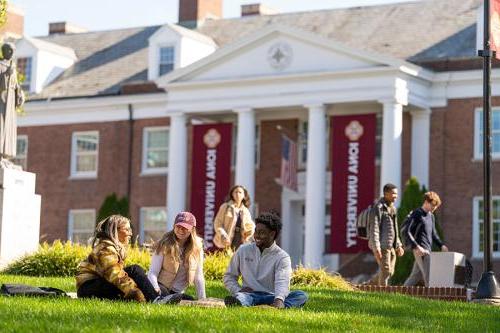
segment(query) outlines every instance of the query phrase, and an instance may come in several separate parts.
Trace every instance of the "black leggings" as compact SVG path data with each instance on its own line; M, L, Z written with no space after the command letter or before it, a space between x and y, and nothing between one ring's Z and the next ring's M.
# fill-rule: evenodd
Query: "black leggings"
M94 298L115 300L119 299L123 299L123 292L114 285L101 277L84 282L77 290L77 296L80 298ZM149 281L145 272L139 265L133 265L123 268L130 278L134 280L138 287L142 292L148 302L152 302L159 295Z
M175 294L176 292L169 289L164 286L163 284L159 283L158 283L161 292L161 296L166 296L171 294ZM182 300L195 300L195 298L189 295L182 293Z

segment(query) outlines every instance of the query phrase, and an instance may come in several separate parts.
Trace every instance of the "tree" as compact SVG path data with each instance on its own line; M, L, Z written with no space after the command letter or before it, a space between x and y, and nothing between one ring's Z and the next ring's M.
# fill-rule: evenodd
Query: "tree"
M403 193L398 211L398 224L400 229L404 220L409 213L422 205L423 195L427 191L424 186L422 189L416 177L411 177L407 182ZM396 266L394 274L391 279L391 284L399 285L404 283L405 279L410 275L414 260L413 254L406 248L404 256L397 258Z
M100 208L98 213L97 222L102 220L107 217L114 214L119 214L126 217L130 217L129 208L129 202L127 196L120 199L117 197L116 193L112 193L105 198L103 203Z
M7 19L7 7L8 5L7 0L0 0L0 26L2 26L6 23Z

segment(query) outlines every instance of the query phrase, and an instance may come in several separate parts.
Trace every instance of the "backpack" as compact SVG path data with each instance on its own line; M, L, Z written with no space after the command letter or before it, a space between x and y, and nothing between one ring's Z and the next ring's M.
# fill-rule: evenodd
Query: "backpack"
M69 296L62 290L50 287L39 287L31 286L23 284L2 284L0 291L0 295L7 296L32 296L58 297L62 296L67 297Z
M361 239L368 240L371 228L373 224L374 216L373 212L374 205L369 205L369 206L360 212L357 218L356 223L356 227L357 237Z
M401 242L403 243L403 247L408 250L411 249L413 243L411 239L410 240L409 232L412 232L412 235L416 235L418 234L421 227L422 227L422 223L417 224L417 225L414 231L410 230L411 223L413 220L413 215L414 211L410 211L410 212L405 218L402 223L400 228Z

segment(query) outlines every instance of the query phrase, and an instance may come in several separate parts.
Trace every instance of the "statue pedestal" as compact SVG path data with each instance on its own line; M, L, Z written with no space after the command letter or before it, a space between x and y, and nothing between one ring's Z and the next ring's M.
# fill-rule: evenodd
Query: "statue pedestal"
M36 175L33 173L11 169L0 169L0 266L6 265L9 262L29 252L35 251L38 247L39 242L40 222L41 196L35 193L35 187Z

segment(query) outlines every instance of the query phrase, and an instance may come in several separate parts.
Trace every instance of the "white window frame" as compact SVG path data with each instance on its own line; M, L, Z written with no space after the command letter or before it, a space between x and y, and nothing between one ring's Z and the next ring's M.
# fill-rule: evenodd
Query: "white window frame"
M23 155L20 155L16 154L16 156L14 158L14 163L18 164L17 163L17 160L23 160L23 163L20 165L24 168L22 169L25 170L27 169L28 157L28 146L29 142L28 139L28 135L18 135L17 138L17 140L25 140L26 142L26 150Z
M168 167L152 168L147 165L148 140L148 133L152 132L163 131L168 131L169 141L170 141L170 126L155 126L153 127L144 127L143 130L142 158L142 162L141 175L164 174L168 174ZM169 146L167 143L167 165L169 164L168 157L169 150Z
M473 247L472 251L473 257L478 259L483 258L483 251L480 251L479 247L480 245L480 241L479 237L480 237L479 214L479 202L484 198L481 196L477 196L473 198L473 242L472 240ZM493 251L493 258L500 258L500 251ZM493 196L492 201L500 200L500 196Z
M156 71L157 71L158 77L169 74L169 73L173 72L176 68L176 60L177 56L176 51L177 49L175 44L171 43L166 43L168 44L162 44L158 45L157 52L157 59L158 59ZM161 74L160 71L160 66L162 65L161 58L161 50L167 48L171 48L173 49L172 70L169 72Z
M483 153L480 149L481 142L481 138L480 134L482 130L480 127L482 114L482 108L476 108L474 116L474 160L483 160ZM500 159L500 151L496 152L492 152L492 159ZM500 108L492 108L492 113L500 113ZM500 130L492 131L492 136L495 134L500 135Z
M98 131L80 131L78 132L73 132L72 135L71 158L71 169L70 178L97 178L99 166L99 149L100 139ZM77 172L76 168L77 164L77 137L80 135L97 135L97 147L95 152L96 158L96 167L95 171ZM83 153L89 155L92 153Z
M162 209L167 210L167 207L163 206L157 206L155 207L141 207L140 210L140 217L139 222L140 220L139 227L139 240L140 244L144 244L144 237L145 233L144 226L144 220L145 212L149 210L158 210ZM165 229L161 230L157 230L160 231L167 232L167 221L165 221Z
M70 209L68 215L68 230L67 239L73 242L73 233L75 232L74 227L74 215L77 214L86 213L90 213L93 215L93 219L95 222L96 218L96 210L94 209ZM90 231L93 233L95 229L95 225L92 229L86 230L76 230L79 231L83 231L85 232Z

